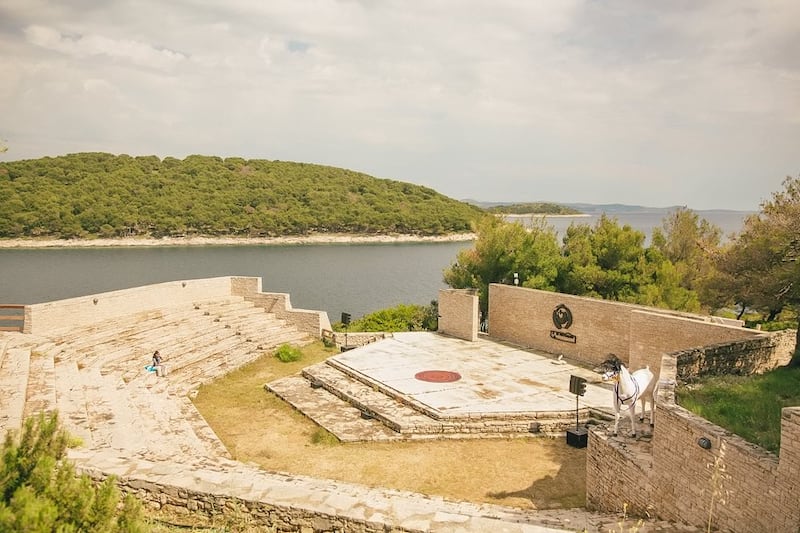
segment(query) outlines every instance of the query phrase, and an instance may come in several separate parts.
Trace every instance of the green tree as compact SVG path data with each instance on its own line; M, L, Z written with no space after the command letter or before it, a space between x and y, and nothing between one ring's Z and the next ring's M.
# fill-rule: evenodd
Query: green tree
M481 213L477 207L448 198L428 188L392 180L380 179L344 169L299 163L231 158L224 161L218 157L193 155L181 160L170 158L117 156L100 153L83 153L58 157L0 163L0 237L132 236L139 234L158 236L201 234L208 235L281 235L317 232L378 233L399 232L430 235L469 231L473 219Z
M721 235L721 230L716 226L703 219L695 212L686 208L680 208L671 212L663 219L661 228L654 228L652 236L652 246L659 250L674 266L680 278L680 286L694 291L712 274L714 267L713 258L719 251Z
M0 465L0 531L23 531L31 533L70 532L145 532L140 505L132 496L127 496L120 511L116 510L121 496L111 477L96 486L86 474L78 477L73 466L65 458L69 437L65 431L59 428L57 414L46 415L42 413L25 421L21 435L16 440L13 432L8 432L5 438Z
M711 282L719 293L723 293L726 289L732 301L739 304L742 309L748 307L759 310L770 320L775 318L780 311L787 307L793 310L796 317L800 311L800 235L800 178L787 177L784 181L784 190L774 193L771 199L761 204L761 212L746 219L743 231L718 259L717 264L719 275ZM800 366L800 328L798 336L790 366Z
M564 292L627 302L635 302L641 285L645 283L643 266L645 259L644 239L645 235L627 225L620 227L616 219L610 218L603 214L593 228L583 225L573 225L568 228L564 241L563 253L568 262L562 285Z
M493 216L486 216L475 227L477 239L473 248L460 251L457 255L456 262L444 271L444 281L452 288L477 288L479 292L479 307L485 317L488 310L488 286L492 283L513 283L515 272L521 286L546 290L555 290L557 277L562 263L555 230L542 219L532 220L529 230L519 223L509 223Z

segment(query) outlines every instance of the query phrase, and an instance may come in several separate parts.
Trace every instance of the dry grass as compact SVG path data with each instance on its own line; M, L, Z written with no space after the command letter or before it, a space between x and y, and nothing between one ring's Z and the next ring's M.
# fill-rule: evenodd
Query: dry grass
M283 363L268 355L243 368L201 388L195 400L195 405L237 460L254 463L266 470L292 473L442 496L450 499L490 503L532 509L582 507L585 503L585 450L568 447L563 439L538 438L447 440L412 442L341 444L306 417L263 388L264 384L280 377L296 373L306 366L323 360L336 353L319 342L305 348L303 358L298 362Z

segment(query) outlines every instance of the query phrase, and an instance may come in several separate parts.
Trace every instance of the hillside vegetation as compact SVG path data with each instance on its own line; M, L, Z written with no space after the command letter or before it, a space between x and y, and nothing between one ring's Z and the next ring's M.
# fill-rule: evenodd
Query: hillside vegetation
M346 169L303 163L192 155L182 160L170 157L114 155L105 153L81 153L57 157L0 163L0 238L43 237L71 238L112 237L143 235L153 236L204 235L264 236L297 235L320 232L383 234L394 233L433 235L470 231L472 221L482 213L480 209L447 197L429 188L387 179L380 179Z

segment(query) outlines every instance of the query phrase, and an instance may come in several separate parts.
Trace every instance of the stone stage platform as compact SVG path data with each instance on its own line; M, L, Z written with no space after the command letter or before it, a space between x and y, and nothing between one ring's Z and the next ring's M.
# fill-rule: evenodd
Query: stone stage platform
M265 385L266 389L274 392L343 441L450 438L528 436L534 435L563 436L566 429L576 427L576 396L569 392L570 375L576 375L587 379L587 393L578 400L578 416L580 424L610 419L613 412L611 385L601 383L601 375L592 370L547 354L540 354L482 337L472 342L428 332L407 332L336 355L321 363L304 369L302 376L292 376Z

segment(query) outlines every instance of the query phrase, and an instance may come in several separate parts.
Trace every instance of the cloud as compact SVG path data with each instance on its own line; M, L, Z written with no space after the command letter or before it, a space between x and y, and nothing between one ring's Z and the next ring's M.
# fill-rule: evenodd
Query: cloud
M458 198L553 200L753 208L797 168L796 147L800 131L800 5L792 0L643 3L623 0L601 3L582 0L527 2L503 0L489 4L476 0L424 2L333 0L231 0L183 0L167 3L145 0L136 4L82 0L65 4L44 0L9 0L0 10L0 136L9 140L5 159L90 150L180 156L196 153L318 162L426 185Z
M92 56L104 56L118 60L128 61L136 65L165 70L173 67L187 58L185 54L164 48L159 48L149 44L132 40L114 39L95 34L83 35L66 35L53 28L39 25L32 25L24 28L24 34L29 42L38 46L78 58L84 58Z

